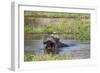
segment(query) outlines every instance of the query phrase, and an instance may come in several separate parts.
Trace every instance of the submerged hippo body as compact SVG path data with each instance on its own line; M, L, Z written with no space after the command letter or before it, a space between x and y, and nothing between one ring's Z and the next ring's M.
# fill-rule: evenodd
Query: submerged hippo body
M69 47L70 46L66 44L61 42L60 42L55 43L57 44L57 48Z

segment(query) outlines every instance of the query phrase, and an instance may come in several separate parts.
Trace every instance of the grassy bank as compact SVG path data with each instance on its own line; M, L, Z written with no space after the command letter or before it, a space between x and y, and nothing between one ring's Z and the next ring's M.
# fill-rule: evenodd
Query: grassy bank
M36 55L32 54L25 54L24 57L24 61L46 61L50 60L48 61L53 60L67 60L76 59L76 57L75 57L72 55L73 56L69 55L58 55L46 54L40 54Z
M25 23L24 27L25 39L29 39L33 40L36 39L40 39L46 36L43 34L43 37L42 34L42 33L50 33L57 32L55 33L60 33L62 34L57 34L60 36L64 38L65 39L81 40L90 40L90 16L89 14L75 13L63 13L59 12L61 13L49 12L36 12L26 11L24 15L25 17ZM40 20L36 18L40 18L42 20ZM56 19L58 18L64 18L62 19ZM50 18L51 19L46 19L46 18ZM28 35L31 34L33 35ZM39 34L40 32L41 34ZM37 34L34 34L35 33Z

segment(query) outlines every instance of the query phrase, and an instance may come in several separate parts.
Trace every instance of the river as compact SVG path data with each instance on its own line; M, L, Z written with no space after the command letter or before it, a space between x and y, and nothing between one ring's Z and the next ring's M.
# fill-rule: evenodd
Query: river
M81 59L85 59L90 58L90 44L88 43L84 43L74 40L62 40L60 41L71 46L67 47L59 48L59 55L64 55L64 54L76 56ZM25 40L24 43L24 52L26 52L34 54L44 54L44 49L43 40Z

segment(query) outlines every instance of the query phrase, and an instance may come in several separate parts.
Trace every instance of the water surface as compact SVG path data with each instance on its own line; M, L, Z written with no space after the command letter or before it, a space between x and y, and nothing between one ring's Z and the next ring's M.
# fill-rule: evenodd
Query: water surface
M83 43L78 41L72 40L64 40L60 41L62 42L69 45L69 47L67 47L59 48L59 55L65 55L65 54L78 57L78 58L83 59L90 58L90 44L88 43ZM43 45L43 40L25 40L24 43L24 51L29 53L36 54L44 54L44 49L45 45Z

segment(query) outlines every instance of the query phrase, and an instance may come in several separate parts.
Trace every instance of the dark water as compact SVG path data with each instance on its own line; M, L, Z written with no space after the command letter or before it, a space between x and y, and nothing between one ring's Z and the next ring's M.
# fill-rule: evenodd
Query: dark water
M68 54L66 55L76 56L81 59L90 58L90 44L88 43L84 43L76 41L70 40L62 40L61 42L65 43L66 44L71 45L68 47L59 48L59 54L61 55ZM43 40L28 40L24 42L24 51L29 53L36 54L43 54L44 53L44 49L45 45L43 45Z

